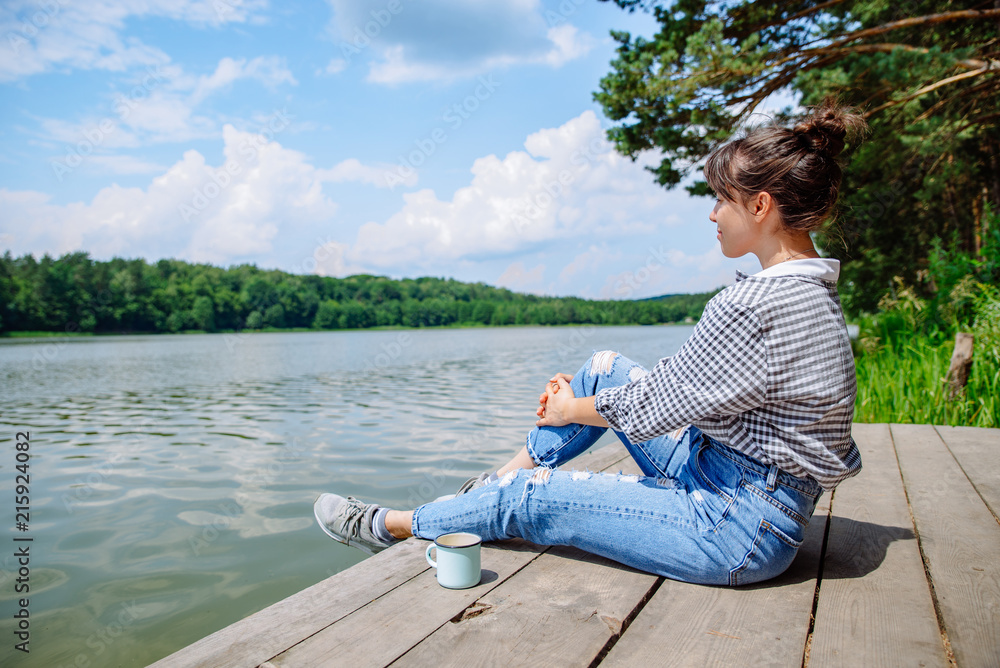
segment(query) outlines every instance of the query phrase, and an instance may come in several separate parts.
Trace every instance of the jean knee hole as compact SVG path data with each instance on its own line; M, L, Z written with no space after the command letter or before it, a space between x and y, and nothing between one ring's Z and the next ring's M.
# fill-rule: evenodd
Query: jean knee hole
M591 366L590 371L592 375L597 375L602 374L606 375L611 373L613 369L615 361L618 356L616 352L608 350L593 353L591 361Z

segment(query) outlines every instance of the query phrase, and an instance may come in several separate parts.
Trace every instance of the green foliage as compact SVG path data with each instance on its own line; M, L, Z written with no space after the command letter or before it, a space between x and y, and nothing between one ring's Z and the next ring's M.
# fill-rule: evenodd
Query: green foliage
M905 422L1000 427L1000 290L995 279L996 263L975 261L960 251L945 251L940 243L935 242L936 258L924 276L930 296L925 298L898 277L894 288L879 301L879 313L861 319L856 361L858 385L855 419L862 422ZM971 332L975 337L972 369L964 394L952 400L945 382L957 330Z
M28 255L15 259L9 252L0 259L0 332L177 332L189 329L209 332L270 328L349 329L377 327L420 327L466 325L571 324L652 324L697 319L712 293L638 301L596 301L517 294L504 289L437 278L394 280L379 276L359 275L340 279L315 276L300 276L243 265L226 269L165 259L151 265L139 260L92 261L85 253L70 254L55 260L45 255L40 261Z
M1000 366L984 354L982 345L977 338L974 361L965 394L954 400L949 399L945 379L953 347L953 341L935 343L924 337L913 337L905 342L864 355L857 362L858 393L855 410L855 420L859 422L963 425L994 428L1000 427Z
M688 0L615 0L618 5L630 11L640 8L652 11L661 29L652 39L612 32L619 44L617 56L594 97L617 124L607 133L620 152L633 158L650 149L662 151L662 161L652 170L660 184L672 188L698 169L701 160L747 122L773 92L793 91L807 107L832 98L865 111L872 129L868 141L855 149L846 168L841 200L841 220L822 231L819 241L827 253L845 261L840 282L846 311L857 314L872 311L896 275L925 293L917 274L931 268L934 238L944 239L977 260L977 239L997 231L987 225L988 206L1000 207L1000 75L996 49L1000 9L995 4L950 0L908 0L899 4L877 0L777 0L773 2ZM688 188L695 194L708 194L703 181Z
M264 321L260 311L255 310L247 315L245 329L257 330L260 329L264 326Z

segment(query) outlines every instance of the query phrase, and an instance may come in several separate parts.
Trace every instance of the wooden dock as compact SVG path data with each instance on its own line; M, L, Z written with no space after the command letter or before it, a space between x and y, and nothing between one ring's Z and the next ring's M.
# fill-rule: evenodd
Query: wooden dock
M439 587L423 556L426 542L410 539L178 651L153 665L222 667L495 665L620 666L1000 666L1000 430L916 425L854 425L864 463L863 472L823 498L793 567L777 580L749 587L729 588L690 585L642 573L574 549L536 546L519 540L483 545L483 583L460 592ZM607 446L574 463L576 468L638 472L621 446Z

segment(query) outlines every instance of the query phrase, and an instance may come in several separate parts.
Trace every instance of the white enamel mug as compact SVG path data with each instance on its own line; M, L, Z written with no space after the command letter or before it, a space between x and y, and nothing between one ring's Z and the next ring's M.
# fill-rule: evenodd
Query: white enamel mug
M437 579L441 586L452 589L465 589L479 584L481 577L481 536L469 533L449 533L438 537L432 544L427 547L425 555L428 563L437 570ZM431 551L436 549L437 560L431 559Z

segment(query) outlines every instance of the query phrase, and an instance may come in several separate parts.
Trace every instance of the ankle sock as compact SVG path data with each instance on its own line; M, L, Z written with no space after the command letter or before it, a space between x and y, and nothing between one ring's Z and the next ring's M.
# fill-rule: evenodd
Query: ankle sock
M376 538L384 542L389 543L395 542L397 539L393 537L386 527L385 520L390 509L386 508L379 508L374 515L372 522L372 531Z
M499 476L497 472L495 471L486 479L485 484L490 484L499 480Z

